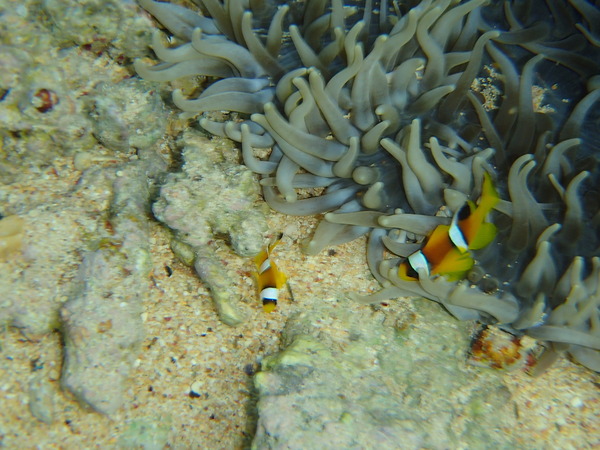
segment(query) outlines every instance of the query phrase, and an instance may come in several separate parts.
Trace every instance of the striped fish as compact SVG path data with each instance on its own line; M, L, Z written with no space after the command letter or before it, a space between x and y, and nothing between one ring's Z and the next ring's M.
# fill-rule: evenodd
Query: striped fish
M422 269L427 276L443 275L450 281L456 281L465 277L475 263L470 251L483 248L491 243L496 236L497 230L494 224L485 221L488 215L500 199L488 173L484 173L484 177L481 196L477 205L469 201L455 213L450 225L438 225L426 239L422 248L408 256L406 260L400 264L398 274L401 279L409 281L418 281L418 269Z
M281 235L277 240L255 257L257 285L260 298L265 312L270 313L276 309L280 290L286 283L286 276L278 267L272 259L271 254L273 250L281 241Z

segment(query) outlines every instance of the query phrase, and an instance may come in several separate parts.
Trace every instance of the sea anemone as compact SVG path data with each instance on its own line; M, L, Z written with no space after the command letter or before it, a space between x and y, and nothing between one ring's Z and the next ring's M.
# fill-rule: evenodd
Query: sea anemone
M514 333L530 335L546 343L545 364L564 351L585 366L600 372L600 204L598 188L598 106L600 102L600 8L585 0L524 2L425 0L421 2L314 0L280 2L265 0L197 0L199 13L171 4L140 0L141 5L166 27L174 45L168 44L157 30L151 44L161 63L151 66L136 60L135 69L144 78L161 82L198 74L215 80L195 98L186 98L180 90L173 91L174 104L190 115L223 110L237 113L220 123L203 114L199 124L208 132L240 142L245 165L260 175L265 199L274 210L293 215L325 214L306 249L309 254L368 233L368 261L373 275L384 285L381 292L356 299L370 303L404 295L425 297L443 304L455 317L499 324ZM438 225L447 225L468 199L476 201L481 195L484 172L491 175L501 198L490 217L498 231L495 241L474 253L475 264L465 279L456 281L419 272L416 281L399 278L398 264L422 246L424 240ZM258 159L256 149L270 148L269 157Z

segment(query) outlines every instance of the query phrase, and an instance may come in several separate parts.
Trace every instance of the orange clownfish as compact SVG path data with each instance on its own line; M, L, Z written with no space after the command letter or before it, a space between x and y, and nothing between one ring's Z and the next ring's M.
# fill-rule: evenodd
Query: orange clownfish
M286 277L284 273L280 271L278 267L270 257L273 249L280 243L281 235L277 240L255 257L257 285L258 290L262 303L264 311L270 313L276 309L280 289L286 284Z
M426 239L423 248L408 256L406 260L400 264L398 274L401 279L411 281L418 281L418 270L423 269L428 276L443 275L450 281L456 281L464 278L474 264L474 259L469 251L483 248L492 242L497 232L495 225L489 222L484 222L487 216L500 199L488 173L484 173L484 178L481 196L477 205L469 201L455 213L450 225L438 225Z

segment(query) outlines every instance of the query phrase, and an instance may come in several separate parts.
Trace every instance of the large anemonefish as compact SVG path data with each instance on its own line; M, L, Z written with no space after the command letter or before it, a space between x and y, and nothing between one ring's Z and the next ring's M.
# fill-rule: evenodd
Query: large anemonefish
M438 225L426 239L422 248L408 256L406 260L400 264L398 274L401 279L411 281L418 281L418 270L423 269L428 276L443 275L450 281L456 281L464 278L474 264L474 260L469 250L481 249L491 243L497 232L495 225L489 222L485 222L486 217L500 199L488 173L484 173L482 192L477 207L473 202L469 201L455 213L450 225Z
M263 306L264 311L269 313L275 310L277 306L279 291L286 283L286 277L284 273L280 271L276 264L270 257L273 250L281 241L281 235L276 241L271 244L257 256L255 258L256 269L257 287Z

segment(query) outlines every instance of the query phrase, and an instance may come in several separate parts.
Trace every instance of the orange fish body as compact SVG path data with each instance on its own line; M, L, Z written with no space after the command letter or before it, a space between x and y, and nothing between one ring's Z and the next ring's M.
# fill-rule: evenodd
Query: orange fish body
M440 275L444 276L450 281L456 281L465 277L474 264L474 260L469 250L477 250L489 245L493 240L497 231L493 223L485 222L487 216L500 199L488 173L485 172L481 197L477 206L473 202L469 202L460 209L454 216L450 225L438 225L426 239L422 248L410 255L405 261L400 264L398 274L401 279L409 281L418 281L418 270L422 268L427 276Z
M424 269L426 274L431 276L436 275L444 275L450 281L455 281L464 277L474 264L474 260L469 253L462 253L455 247L450 239L448 232L450 228L448 225L439 225L428 237L422 249L410 255L407 260L401 263L399 269L399 274L400 278L410 281L414 281L418 280L418 268Z
M257 287L262 303L265 312L270 313L276 309L280 289L286 284L286 277L271 258L271 252L280 242L279 238L277 241L270 245L258 255L255 258L256 269Z

